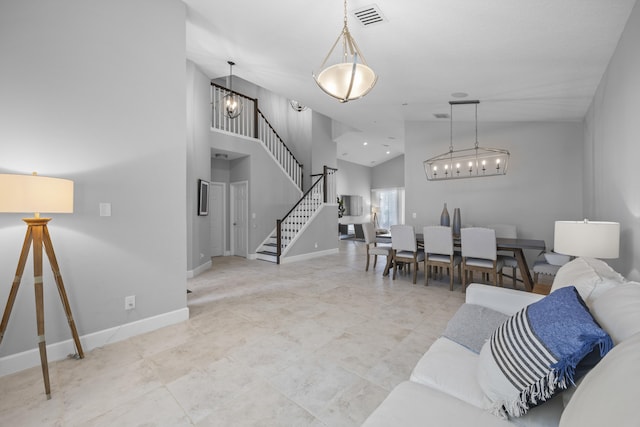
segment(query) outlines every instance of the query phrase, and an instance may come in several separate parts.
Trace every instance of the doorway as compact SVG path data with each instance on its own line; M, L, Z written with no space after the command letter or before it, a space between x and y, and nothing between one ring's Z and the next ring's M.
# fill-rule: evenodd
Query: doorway
M231 254L236 256L247 257L248 237L248 181L230 183L230 200L231 234Z

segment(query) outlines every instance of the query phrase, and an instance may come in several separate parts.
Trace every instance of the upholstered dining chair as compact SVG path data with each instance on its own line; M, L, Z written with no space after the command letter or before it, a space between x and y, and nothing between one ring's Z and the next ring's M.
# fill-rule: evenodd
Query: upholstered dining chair
M392 259L391 252L391 245L378 245L376 242L376 235L375 228L373 223L363 223L362 227L364 235L367 253L365 272L366 270L367 272L370 264L370 256L374 257L373 267L375 270L378 255L387 257L384 275L388 274L389 267Z
M417 278L417 274L419 267L419 263L424 261L425 254L422 249L418 250L414 227L409 225L391 225L391 236L393 259L393 281L396 277L399 263L404 263L414 267L413 278L413 284L416 284Z
M429 268L433 268L432 275L439 269L446 268L449 272L450 286L450 290L453 290L454 275L455 267L458 266L458 277L461 281L461 256L456 254L454 250L452 230L450 227L442 226L425 226L423 229L425 258L425 285L428 285Z
M516 288L517 282L517 274L518 264L516 259L509 251L498 251L498 258L502 260L505 268L511 268L512 282L513 288ZM496 238L504 238L517 239L517 229L515 225L503 224L492 224L485 227L495 230L496 234Z
M473 281L473 272L476 271L487 274L493 277L493 284L502 286L502 269L504 265L502 261L497 255L497 247L495 230L487 228L473 227L461 229L461 236L462 265L463 275L463 291L466 291L466 287L469 281Z

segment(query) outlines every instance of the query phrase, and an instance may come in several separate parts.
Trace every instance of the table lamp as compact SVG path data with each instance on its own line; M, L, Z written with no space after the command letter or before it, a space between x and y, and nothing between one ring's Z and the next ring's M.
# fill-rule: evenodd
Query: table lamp
M48 258L73 337L77 352L76 356L80 359L84 356L52 244L47 225L51 218L41 218L39 213L73 213L73 181L63 179L32 175L0 174L0 213L34 213L34 218L22 218L27 225L27 230L14 279L0 326L0 344L4 336L19 287L29 252L33 247L34 279L38 343L46 395L49 400L51 396L46 349L44 321L43 278L42 269L43 247Z
M619 252L620 224L616 222L589 221L586 219L582 221L555 221L554 244L554 252L574 256L607 259L619 258Z

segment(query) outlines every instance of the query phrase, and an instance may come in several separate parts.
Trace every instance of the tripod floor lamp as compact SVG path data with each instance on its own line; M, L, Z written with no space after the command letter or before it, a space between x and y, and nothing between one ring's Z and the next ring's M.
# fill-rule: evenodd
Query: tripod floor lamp
M33 248L34 282L38 344L46 395L49 400L51 396L47 357L46 352L42 265L44 248L53 272L54 278L71 331L77 352L77 357L83 359L84 355L74 321L48 230L47 225L51 218L41 218L39 213L73 213L73 181L63 179L37 176L34 172L33 175L0 174L0 213L35 213L33 218L22 218L27 225L27 231L13 282L0 326L0 345L4 336L19 287L30 250Z

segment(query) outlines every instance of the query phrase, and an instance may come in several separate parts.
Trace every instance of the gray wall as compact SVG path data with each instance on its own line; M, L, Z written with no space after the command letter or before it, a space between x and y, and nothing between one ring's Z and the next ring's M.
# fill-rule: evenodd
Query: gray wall
M75 181L74 214L54 214L49 228L79 334L84 335L143 319L186 308L186 238L185 67L185 5L179 0L154 0L91 2L72 0L61 2L32 2L4 0L0 4L0 173L29 173L68 178ZM37 347L31 258L0 350L0 356L22 352ZM0 214L0 300L3 307L13 278L26 229L21 214ZM47 345L71 338L46 257L44 269ZM112 217L99 217L99 202L112 203ZM136 310L124 311L124 297L136 294Z
M404 188L404 170L405 156L401 155L371 168L372 169L371 178L371 189L394 188Z
M186 106L187 124L186 142L187 152L187 178L186 182L187 204L187 231L188 235L187 256L187 270L192 272L201 266L209 264L211 258L211 235L210 231L211 223L209 216L198 216L198 180L211 181L211 150L208 143L210 130L210 91L201 89L210 87L210 82L192 61L187 61L187 73L186 84L187 102Z
M332 132L332 120L321 114L313 112L312 131L313 140L312 151L311 174L319 174L323 172L325 166L333 168L337 168L337 143L333 141L331 136Z
M451 215L456 207L461 208L462 224L483 225L497 223L516 224L520 237L544 239L549 249L553 247L554 220L578 218L582 215L582 178L583 132L581 123L479 123L479 139L482 146L505 148L512 153L507 176L466 179L443 182L427 181L422 163L427 158L448 151L451 127L448 122L407 122L405 128L405 175L406 223L420 228L425 225L438 223L445 201ZM461 143L457 147L454 139L454 148L458 149L472 147L473 136L457 133L457 137L471 145L465 146ZM468 126L470 133L474 126Z
M338 170L336 179L337 193L339 196L344 195L360 195L363 199L363 216L343 216L340 220L341 223L361 223L370 221L371 201L370 203L372 183L371 176L372 168L343 160L337 160Z
M636 4L633 10L615 53L601 82L585 120L584 193L584 216L594 220L618 221L621 225L620 259L606 261L624 275L633 280L640 281L640 169L637 162L640 157L640 122L638 118L640 114L640 53L637 42L640 38L640 4ZM577 217L568 219L581 219Z

